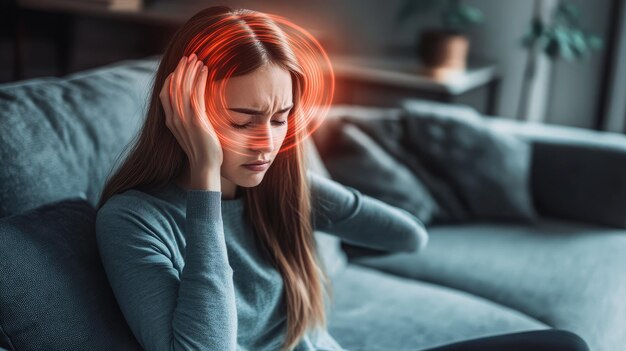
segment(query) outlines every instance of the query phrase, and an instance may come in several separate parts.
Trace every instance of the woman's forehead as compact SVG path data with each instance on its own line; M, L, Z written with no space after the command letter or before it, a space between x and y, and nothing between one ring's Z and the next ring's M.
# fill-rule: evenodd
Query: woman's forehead
M242 76L232 77L226 82L225 91L225 97L228 107L245 108L261 111L269 111L273 109L280 109L289 106L293 100L292 95L292 83L290 73L286 70L275 65L266 65L248 74Z

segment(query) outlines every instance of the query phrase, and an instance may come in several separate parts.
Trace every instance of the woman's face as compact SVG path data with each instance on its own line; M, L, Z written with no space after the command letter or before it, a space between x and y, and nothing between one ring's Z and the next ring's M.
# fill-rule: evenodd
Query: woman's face
M222 139L223 161L221 169L222 183L222 192L233 198L237 186L250 187L257 186L262 180L264 175L273 162L286 136L288 128L287 121L293 104L291 76L287 70L273 64L267 64L246 75L228 78L225 88L225 99L224 114L225 120L216 127ZM268 167L261 171L251 170L242 165L259 160L270 160ZM224 147L224 139L228 140L228 147Z

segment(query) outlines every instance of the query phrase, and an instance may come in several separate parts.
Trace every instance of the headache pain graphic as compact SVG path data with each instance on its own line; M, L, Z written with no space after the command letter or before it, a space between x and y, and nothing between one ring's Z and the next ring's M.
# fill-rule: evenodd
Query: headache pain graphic
M241 142L220 132L219 124L229 123L224 116L226 104L225 97L225 88L229 79L237 69L237 64L242 58L237 56L242 44L258 45L259 41L266 43L274 43L282 47L286 42L297 63L300 79L292 79L294 94L299 91L300 98L299 103L295 104L288 117L288 131L279 152L284 152L307 138L323 123L330 108L335 87L334 76L331 63L326 53L318 41L307 31L281 16L265 13L261 15L255 14L247 14L246 22L252 31L244 29L240 24L232 25L238 22L236 17L229 16L208 26L189 42L185 50L185 57L194 53L208 68L207 84L205 90L205 106L208 117L219 137L222 147L236 151L246 149L236 144ZM255 135L251 134L248 139L254 141ZM265 137L258 134L259 141Z

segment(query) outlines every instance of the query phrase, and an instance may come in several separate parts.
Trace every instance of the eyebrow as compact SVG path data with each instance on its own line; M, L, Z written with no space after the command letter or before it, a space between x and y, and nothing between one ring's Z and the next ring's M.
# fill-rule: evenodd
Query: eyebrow
M257 110L245 108L228 108L228 110L245 114L254 115L263 115L267 113L264 111ZM292 105L282 109L277 112L277 113L281 113L286 112L293 107L293 103Z

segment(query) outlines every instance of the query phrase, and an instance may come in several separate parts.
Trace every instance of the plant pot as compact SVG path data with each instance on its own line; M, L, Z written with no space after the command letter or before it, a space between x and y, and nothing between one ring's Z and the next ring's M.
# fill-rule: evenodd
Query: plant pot
M425 30L418 36L417 49L417 55L422 67L421 73L439 79L445 79L451 75L461 73L465 71L468 52L469 50L469 39L463 34L459 32L450 30Z

